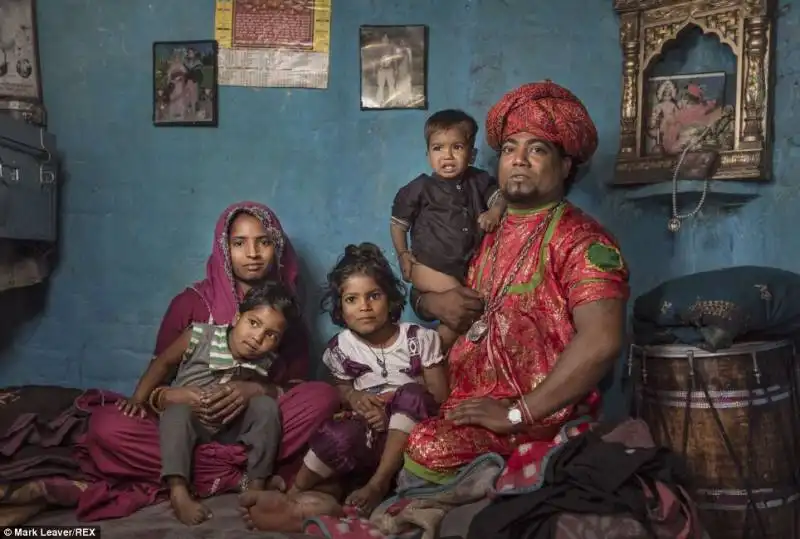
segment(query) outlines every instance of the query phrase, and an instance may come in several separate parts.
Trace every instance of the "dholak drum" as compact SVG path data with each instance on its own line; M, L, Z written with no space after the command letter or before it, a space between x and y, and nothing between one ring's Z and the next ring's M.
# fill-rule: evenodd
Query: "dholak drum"
M634 383L634 415L642 418L648 425L656 442L685 457L690 479L690 491L699 509L701 518L713 539L779 539L800 538L798 519L800 515L800 408L798 404L798 379L793 345L790 341L741 343L727 349L711 352L685 345L666 345L632 348L627 369Z

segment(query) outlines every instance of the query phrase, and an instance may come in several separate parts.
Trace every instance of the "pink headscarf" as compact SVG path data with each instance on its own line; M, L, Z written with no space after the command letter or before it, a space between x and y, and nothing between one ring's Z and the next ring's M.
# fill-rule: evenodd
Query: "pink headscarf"
M296 292L298 272L298 262L296 254L277 217L267 206L255 202L245 201L230 205L221 215L216 223L212 252L207 263L206 279L196 283L191 287L205 300L215 324L227 324L232 322L237 312L240 299L236 290L236 285L232 270L229 246L229 228L235 217L241 213L247 213L259 219L275 247L275 258L273 268L277 265L279 278L292 292Z

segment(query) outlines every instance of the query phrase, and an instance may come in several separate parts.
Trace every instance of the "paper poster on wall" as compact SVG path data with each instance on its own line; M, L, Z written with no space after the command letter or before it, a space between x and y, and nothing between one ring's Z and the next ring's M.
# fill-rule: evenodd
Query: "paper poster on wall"
M218 84L230 86L263 87L328 88L331 0L216 0L215 25L215 37L219 44L219 67Z

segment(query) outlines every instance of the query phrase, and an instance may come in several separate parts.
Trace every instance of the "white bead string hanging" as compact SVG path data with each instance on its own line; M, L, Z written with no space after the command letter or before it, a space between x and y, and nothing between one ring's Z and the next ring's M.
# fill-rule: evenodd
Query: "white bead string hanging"
M684 161L688 152L700 145L711 128L709 125L699 136L689 142L683 150L677 162L673 173L672 184L672 215L667 224L668 230L673 233L677 233L680 229L682 225L682 220L688 219L698 214L701 210L706 199L710 182L708 175L704 180L703 190L699 201L694 209L688 213L682 215L678 213L677 201L678 195L678 179L680 168Z

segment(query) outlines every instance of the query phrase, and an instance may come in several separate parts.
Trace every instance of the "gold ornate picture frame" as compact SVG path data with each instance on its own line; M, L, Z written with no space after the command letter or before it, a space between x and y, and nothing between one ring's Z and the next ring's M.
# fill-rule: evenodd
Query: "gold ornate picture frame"
M614 7L620 16L620 38L623 60L620 145L616 165L614 185L650 184L671 180L679 156L671 152L653 156L645 150L646 131L648 127L646 100L648 68L661 57L665 44L680 38L679 34L688 27L695 26L705 34L715 34L722 44L729 46L736 58L735 105L731 105L732 137L729 147L716 151L713 167L709 163L709 152L697 151L693 161L698 164L685 170L687 177L700 179L713 168L713 180L765 181L769 179L771 168L771 143L772 99L771 93L774 5L773 0L614 0ZM685 161L688 167L691 157Z

